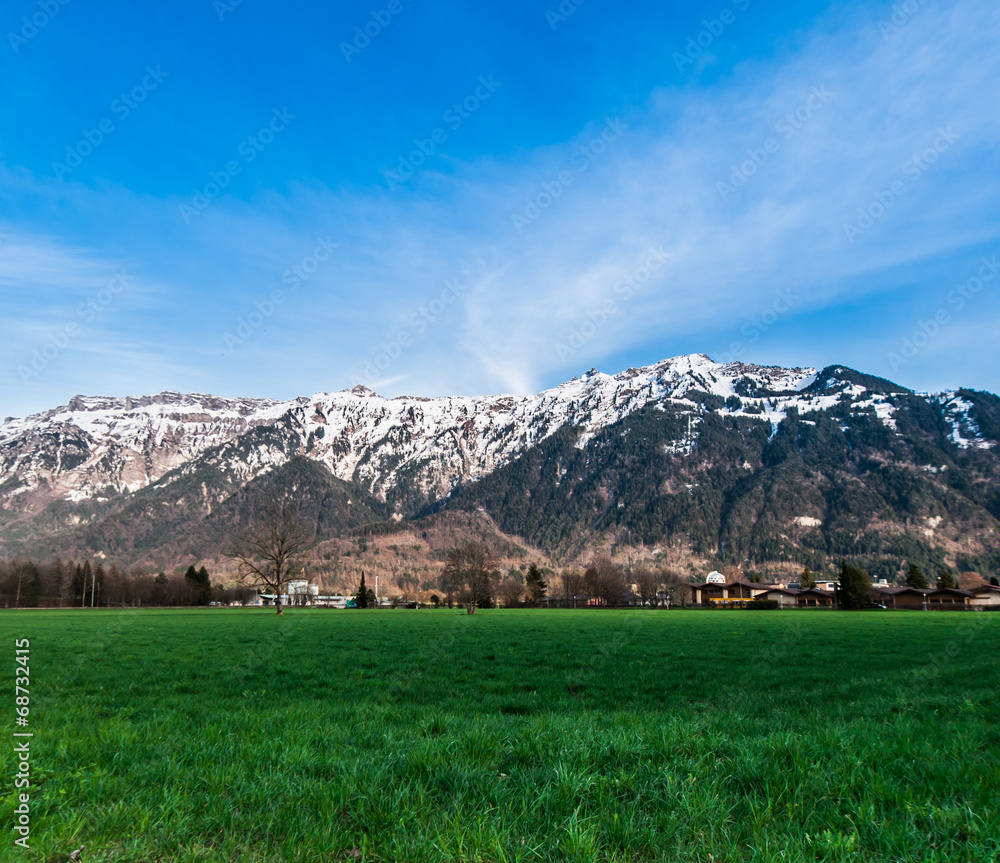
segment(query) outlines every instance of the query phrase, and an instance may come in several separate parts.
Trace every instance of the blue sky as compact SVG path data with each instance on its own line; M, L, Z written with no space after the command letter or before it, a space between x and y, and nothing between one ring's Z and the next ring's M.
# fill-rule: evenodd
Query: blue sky
M386 395L537 391L593 367L610 372L683 353L788 365L848 364L924 391L964 385L999 392L1000 118L1000 8L984 0L849 4L752 0L708 3L511 2L497 6L404 0L283 5L258 0L129 4L14 0L3 8L0 54L0 280L7 337L0 344L1 412L15 417L60 404L76 393L126 395L169 389L282 398L364 384Z

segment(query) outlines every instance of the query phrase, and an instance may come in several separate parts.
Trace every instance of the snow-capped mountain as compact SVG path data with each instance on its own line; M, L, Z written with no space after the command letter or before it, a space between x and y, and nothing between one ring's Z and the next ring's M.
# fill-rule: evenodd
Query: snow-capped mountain
M103 556L158 566L223 555L227 539L247 518L254 501L280 496L290 501L320 544L405 518L419 537L440 517L453 526L471 513L504 534L559 555L583 555L594 542L687 549L686 554L727 561L796 561L820 568L846 555L863 554L890 576L903 558L979 571L1000 570L1000 458L1000 398L972 390L920 395L882 379L839 366L819 370L717 363L695 354L609 375L594 371L532 396L384 398L363 387L288 400L236 399L170 392L136 398L76 397L66 405L0 426L0 554Z
M4 491L1 499L5 505L18 504L22 498L32 508L58 498L74 501L105 495L136 491L215 446L235 438L255 426L275 421L288 407L274 400L226 399L206 395L166 392L151 396L118 398L75 396L68 404L22 419L8 419L0 428L0 482Z
M697 435L698 413L709 401L714 412L767 420L776 428L791 408L801 413L832 408L848 399L856 410L873 410L885 425L894 428L892 391L874 390L829 372L822 379L816 369L717 364L706 356L692 354L610 376L594 371L533 396L413 397L384 398L363 387L283 401L166 392L138 398L76 397L67 404L26 418L9 420L0 427L0 504L9 509L34 511L55 499L78 501L132 493L203 456L246 481L300 454L323 464L338 478L358 482L383 499L403 478L431 498L446 496L457 485L487 475L566 425L580 428L579 446L596 432L651 404L692 413L693 431L675 444L677 455L689 451ZM992 447L968 416L969 404L953 393L927 397L942 405L953 427L953 440L959 446ZM248 448L241 436L261 427L280 427L281 437L267 436Z
M136 491L208 451L233 441L255 427L272 425L283 419L297 431L302 454L323 463L339 479L356 479L382 495L395 484L401 471L420 464L426 491L446 494L456 483L484 475L564 425L579 425L589 434L652 402L683 402L691 389L730 397L742 383L758 389L799 391L816 379L816 370L717 365L704 356L689 356L610 376L594 372L533 396L446 397L431 399L415 397L383 398L363 387L283 401L264 399L228 399L198 394L163 393L139 398L75 397L66 405L0 426L0 482L5 506L17 506L20 499L35 506L57 498L77 500ZM251 464L238 464L248 456L224 450L215 456L248 477L288 458L291 452L267 452L251 454ZM788 404L813 403L819 406L831 397L788 395L764 406L769 417L777 422Z

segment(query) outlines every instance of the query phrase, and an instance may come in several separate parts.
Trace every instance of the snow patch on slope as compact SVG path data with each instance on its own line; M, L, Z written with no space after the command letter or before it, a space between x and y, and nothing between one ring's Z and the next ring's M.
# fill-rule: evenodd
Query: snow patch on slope
M973 404L953 391L940 394L935 399L944 407L945 417L952 429L948 437L956 446L962 449L989 449L996 446L996 442L985 439L982 434L978 425L972 418L970 414Z

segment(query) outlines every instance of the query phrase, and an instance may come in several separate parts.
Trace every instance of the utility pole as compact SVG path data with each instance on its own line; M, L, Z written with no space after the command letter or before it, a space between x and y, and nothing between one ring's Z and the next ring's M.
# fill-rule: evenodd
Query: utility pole
M91 604L91 608L95 607L94 606L94 596L96 584L96 568L95 566L92 576L92 581Z

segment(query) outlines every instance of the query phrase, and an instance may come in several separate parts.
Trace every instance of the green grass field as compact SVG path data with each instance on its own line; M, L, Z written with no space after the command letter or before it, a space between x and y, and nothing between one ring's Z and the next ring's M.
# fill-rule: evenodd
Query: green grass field
M85 842L84 861L632 861L986 861L1000 856L1000 614L683 611L482 611L473 617L450 611L290 610L281 618L265 610L5 612L0 618L7 653L4 829L13 822L14 638L31 638L32 850L15 848L9 831L0 860L63 860Z

